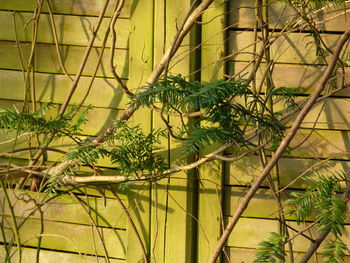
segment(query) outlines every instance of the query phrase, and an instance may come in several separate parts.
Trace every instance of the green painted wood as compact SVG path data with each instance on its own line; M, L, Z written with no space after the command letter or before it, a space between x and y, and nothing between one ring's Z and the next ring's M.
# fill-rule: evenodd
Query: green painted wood
M128 87L133 92L137 92L140 87L144 85L153 68L153 2L146 1L130 0L131 12L131 24L129 42L129 48L130 52L129 61L129 75L134 77L129 78ZM128 194L129 208L128 209L140 236L148 257L150 252L150 235L151 231L150 212L151 214L150 205L151 191L149 183L142 183L132 186ZM127 262L144 262L143 250L135 232L131 227L130 221L127 226L129 230L127 234ZM152 115L149 109L139 110L132 118L131 121L136 124L140 124L146 134L151 131L152 125Z
M304 65L282 64L275 64L273 69L272 76L274 84L277 87L297 88L299 94L310 94L325 70L325 66L312 66ZM251 67L247 67L247 63L243 62L234 62L232 61L227 64L228 75L234 75L238 74L242 76L246 76L251 71ZM341 70L337 71L337 76L336 83L338 88L342 87L343 83L343 74ZM350 97L350 88L345 88L345 89L335 94L338 97ZM344 83L348 84L350 80L350 73L349 68L345 68L345 76ZM256 80L258 84L261 80L263 75L263 69L259 68L256 76Z
M63 252L40 249L40 255L39 257L40 263L70 263L74 262L75 263L88 263L105 262L105 257L99 257L81 254L82 255L76 254ZM30 248L22 248L22 258L25 259L25 262L36 262L36 253L37 253L36 249ZM18 254L15 252L17 248L13 248L11 252L11 262L17 262L17 258ZM3 246L0 246L0 258L1 262L5 262L5 250ZM109 263L123 263L127 261L120 259L109 258Z
M37 51L35 57L35 70L39 72L54 73L63 73L57 55L56 49L54 45L44 44L37 44ZM0 69L7 69L22 70L18 54L18 50L15 43L11 41L0 41ZM73 46L61 46L61 52L64 64L69 74L76 74L85 50L85 47ZM117 73L123 78L127 78L128 74L128 52L125 50L116 49L115 62L117 69ZM93 48L82 75L87 75L91 76L94 72L96 63L97 63L100 50L99 48ZM112 77L112 75L109 71L109 53L107 48L102 59L103 63L103 66L99 68L97 76L108 77ZM22 43L21 46L24 54L29 55L30 49L30 43ZM41 55L45 53L45 56Z
M196 257L196 223L194 217L196 217L196 196L195 175L190 171L188 172L181 172L171 175L167 192L168 197L165 235L164 262L172 263L175 259L179 262L194 262ZM183 76L187 76L193 72L197 65L196 54L190 49L196 45L196 28L192 28L189 34L185 37L177 54L171 62L169 69L169 74L177 74L181 73ZM175 1L167 0L165 3L165 47L168 48L187 14L193 1L183 0ZM187 161L187 157L179 147L179 143L170 138L169 150L170 148L169 157L171 166L183 164ZM181 124L180 119L173 117L169 117L170 123L174 128Z
M225 256L223 262L226 263L230 262L231 263L249 263L254 261L256 251L258 250L235 247L227 247L226 250L227 255L229 256L229 261ZM322 258L321 254L317 253L317 260L315 256L314 256L307 262L311 263L315 263L319 262L323 259ZM299 262L302 258L304 254L305 253L295 252L297 253L293 253L294 259L295 262ZM289 257L289 253L287 251L286 263L290 263ZM344 262L348 262L349 259L350 261L350 256L345 256Z
M248 207L243 214L244 217L263 218L270 219L274 219L278 217L278 206L272 191L266 188L260 188L254 196L250 203ZM233 186L230 187L226 186L224 192L225 193L224 200L225 205L224 210L224 216L232 216L238 207L239 201L243 198L247 191L247 188L243 187L239 187ZM284 203L286 200L290 198L290 194L292 190L283 191L281 195L281 199L284 206L285 211L292 210L294 208ZM286 213L284 217L288 220L294 220L297 218ZM308 221L315 220L316 215L312 215L311 217L307 219ZM346 223L350 224L350 217L346 219ZM348 209L350 208L350 204L348 204ZM295 192L295 190L292 191Z
M227 245L231 247L252 248L258 248L258 243L264 240L269 232L278 232L278 221L276 220L263 219L247 218L242 218L238 221L237 225L230 236ZM311 241L300 235L299 235L293 239L293 247L296 252L306 252L308 248L311 244ZM342 239L345 244L348 244L350 237L349 233L350 229L350 225L346 225L344 232L343 239ZM302 230L307 226L300 224L302 225L298 225L295 221L286 221L289 225L298 231ZM315 228L311 227L309 233L303 233L308 235L311 233L313 237L317 237L318 235ZM333 236L329 235L326 240L330 240ZM324 251L321 247L318 251ZM348 251L344 254L349 255ZM260 226L258 227L251 227L253 226ZM293 236L293 233L290 235Z
M76 0L51 0L50 2L52 6L54 14L70 14L88 16L98 16L103 7L105 1L86 0L82 1ZM12 10L21 11L31 12L35 9L37 2L34 0L20 0L14 1L0 0L0 9L12 11ZM123 8L121 13L121 17L130 17L130 2L126 1ZM118 1L116 0L111 0L109 4L106 12L106 16L111 16L114 8ZM44 4L43 8L43 12L48 12L47 4Z
M91 78L83 76L80 80L76 91L71 100L71 104L81 104L83 97L88 91L89 93L83 105L93 105L96 107L113 108L122 109L126 108L127 99L122 90L118 85L117 81L113 79L97 78L95 79L90 91L88 90ZM69 89L72 82L64 75L57 74L35 73L36 85L36 100L39 102L48 102L62 104L66 98ZM0 94L0 99L17 100L24 100L24 84L23 75L21 71L0 70L0 86L3 88Z
M200 182L199 186L198 209L198 222L197 262L208 262L217 244L217 240L221 237L222 223L222 196L223 192L222 183L222 176L223 162L219 161L213 161L201 166L199 170ZM225 34L224 29L226 22L225 16L226 6L225 2L221 0L216 0L202 16L203 25L201 31L202 42L201 53L201 81L209 81L222 79L225 69L225 61L222 59L225 53ZM204 150L201 154L202 155L215 149L215 145Z
M330 4L326 8L322 9L321 8L315 13L310 13L313 17L317 28L324 31L344 31L349 27L350 23L345 13L344 15L344 7L335 7ZM254 9L256 9L254 0L241 0L237 1L229 1L229 19L228 24L233 27L238 28L253 28L256 20L255 11ZM268 11L269 15L268 19L270 24L270 28L275 28L282 29L287 23L292 21L296 14L295 10L284 1L269 1L269 9ZM346 3L345 8L349 8L349 3Z
M166 178L152 184L152 195L151 218L150 254L151 262L157 263L165 262L166 231L167 221L167 213L171 211L167 205L169 197L167 193L168 183L168 179ZM154 46L153 59L155 64L159 62L165 51L166 47L165 43L166 39L165 21L166 13L164 12L166 4L166 1L160 0L154 0L154 21L153 36ZM159 150L159 154L166 160L168 160L169 148L169 138L161 138L161 147ZM152 126L155 130L160 129L166 129L165 125L159 117L159 113L153 113Z
M319 160L315 158L310 159L292 158L283 157L279 162L279 171L281 176L280 181L281 186L284 187L288 185L305 172L308 168L313 167L313 169L307 174L311 176L313 171L321 172L324 174L330 174L334 172L346 172L350 167L350 161L330 160ZM225 185L240 185L245 186L250 185L258 175L262 172L260 160L257 156L250 156L237 161L227 164L225 172ZM292 188L297 188L301 189L306 188L307 184L302 180L298 180L289 186ZM267 186L266 182L262 185Z
M60 44L85 46L88 42L91 36L92 28L97 25L98 17L84 17L84 19L78 16L60 15L54 15L54 18L57 32L57 36ZM18 35L20 41L31 41L32 37L32 23L24 26L33 16L33 13L19 12L16 15L16 24ZM9 11L0 11L0 21L4 27L0 32L0 40L16 41L14 30L13 19L13 12ZM37 42L44 43L55 43L49 16L48 14L41 14L39 22ZM130 19L118 19L115 26L117 31L116 46L118 48L127 48L130 29ZM94 43L94 46L101 46L104 38L104 35L108 27L109 18L104 18L101 25ZM110 46L111 37L106 46Z
M43 221L44 231L42 235L42 241L41 246L42 248L59 250L85 254L104 256L105 252L102 245L95 228L88 226L49 221ZM103 228L98 228L103 238L108 254L108 256L116 258L125 259L127 246L126 245L126 234L124 230ZM36 247L38 235L40 237L41 222L37 219L27 219L21 227L19 231L21 239L24 245ZM9 226L10 219L6 216L4 221L5 233L8 239L12 237L12 232ZM17 222L20 222L24 219L18 219ZM0 241L4 241L3 240L1 235Z
M202 36L201 43L202 41L201 54L201 77L202 81L209 81L213 80L222 79L225 68L225 61L223 58L225 54L225 33L224 28L226 23L225 12L225 3L221 0L215 0L212 4L208 10L203 14L202 19L203 25L201 31Z
M316 50L313 44L314 39L306 34L308 33L290 33L280 36L271 46L271 59L275 62L297 64L324 64L321 58L316 56ZM228 44L228 53L234 60L241 61L250 61L253 53L254 32L246 31L229 31L229 39L233 39ZM332 50L340 36L341 35L331 34L321 34L322 39ZM259 50L261 43L257 42L257 50Z
M41 215L37 205L42 203L41 211L45 220L70 223L89 225L91 224L91 217L97 226L112 227L122 229L126 229L126 218L119 205L116 200L110 199L103 200L100 196L100 198L91 196L78 196L84 201L81 204L74 196L63 195L49 201L50 195L42 193L34 193L26 191L16 190L10 190L8 192L16 216L23 218L29 216L34 219L40 219ZM8 206L4 205L3 209L0 214L9 216L10 214ZM0 190L0 199L3 199L3 192ZM86 210L90 211L90 216L88 214Z

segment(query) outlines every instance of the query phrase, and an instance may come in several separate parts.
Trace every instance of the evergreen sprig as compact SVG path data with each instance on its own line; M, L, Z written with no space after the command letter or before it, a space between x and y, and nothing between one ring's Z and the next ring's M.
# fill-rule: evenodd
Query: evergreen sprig
M332 240L331 243L324 246L325 251L322 253L323 259L323 263L339 263L344 262L345 252L347 248L347 246L341 240L337 239L336 240Z
M284 235L280 235L274 232L270 232L266 240L262 242L259 243L259 249L257 253L255 254L255 258L254 263L274 263L278 262L275 260L282 260L284 263L285 257L285 253L283 249L283 244L286 243L286 238Z
M78 106L73 105L69 107L66 114L54 118L47 116L50 109L55 107L55 105L48 103L39 108L36 112L20 111L15 107L8 109L4 109L0 111L0 125L1 129L9 133L19 132L19 134L27 132L31 132L39 134L53 134L57 137L67 134L73 134L79 131L82 124L86 122L88 112L91 108L90 106L86 107L78 113L74 122L72 119L77 112Z
M295 216L298 223L307 219L314 211L317 215L316 217L320 231L331 231L336 236L341 234L341 230L343 229L346 217L346 203L338 196L342 191L341 182L349 183L345 174L339 173L338 174L334 173L333 175L327 176L318 173L318 178L314 179L310 177L303 178L309 186L305 192L291 192L292 199L287 200L287 203L295 207L287 213Z
M153 84L145 87L132 98L132 103L137 107L148 107L154 105L162 108L166 112L179 113L184 114L193 111L200 111L204 113L194 121L186 124L182 122L182 126L186 125L191 128L181 127L178 129L182 132L174 138L181 138L184 151L190 153L198 151L208 144L217 142L222 143L231 143L237 145L244 146L252 144L244 138L244 130L247 125L254 128L269 139L275 138L278 135L282 135L284 131L284 126L277 120L272 112L266 106L266 98L262 96L253 94L247 85L247 80L240 78L235 80L225 81L220 80L211 82L188 81L180 76L169 76L159 80ZM292 97L286 90L280 90L270 96L283 93L282 91ZM168 124L168 128L173 128Z
M140 126L129 127L125 121L119 121L114 124L113 128L115 131L108 139L108 144L94 144L90 138L79 144L79 146L69 152L63 161L70 161L71 165L66 168L64 172L66 175L73 176L79 171L81 166L86 165L95 165L103 158L109 158L112 163L115 164L120 174L125 176L126 179L132 176L140 177L145 175L145 171L149 174L159 174L166 169L166 164L162 157L155 152L155 146L160 143L159 136L163 135L161 131L153 131L146 135L143 132Z

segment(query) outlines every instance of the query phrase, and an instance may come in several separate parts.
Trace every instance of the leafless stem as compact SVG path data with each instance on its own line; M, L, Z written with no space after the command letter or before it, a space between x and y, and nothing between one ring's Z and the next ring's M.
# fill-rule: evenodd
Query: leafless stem
M110 189L112 193L115 197L122 208L128 219L131 226L134 231L139 242L142 250L144 261L146 263L148 262L147 253L144 245L138 230L129 212L124 204L118 195L112 187L108 188Z
M123 7L125 1L123 0L119 0L117 7L112 17L109 29L112 33L112 42L110 52L110 69L113 76L117 81L120 86L124 91L127 95L132 96L134 95L127 87L122 81L118 74L117 75L116 69L114 65L115 45L116 45L116 34L115 25Z
M51 5L50 0L46 0L48 7L49 14L51 25L52 30L55 43L56 50L60 65L63 71L68 78L72 81L73 81L73 79L69 74L67 71L65 66L62 60L61 52L59 46L59 42L58 40L56 27L54 19L53 14L52 6Z
M102 23L103 18L110 0L106 0L102 10L99 16L98 21L95 27L93 28L90 39L88 43L83 57L76 75L66 99L63 104L60 110L58 115L61 116L64 114L73 95L76 89L84 69L91 51L99 29Z

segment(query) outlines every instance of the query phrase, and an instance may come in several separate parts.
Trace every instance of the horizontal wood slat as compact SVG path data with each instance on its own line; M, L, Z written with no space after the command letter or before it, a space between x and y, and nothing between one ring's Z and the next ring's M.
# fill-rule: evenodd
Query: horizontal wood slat
M104 262L105 258L103 257L98 257L89 255L68 253L67 252L44 250L46 249L40 249L40 255L39 257L40 263L73 263L71 262L78 263L89 263ZM22 258L26 260L25 262L36 262L37 249L29 248L22 248ZM18 254L14 246L11 251L11 262L18 262ZM5 256L6 256L4 247L0 245L0 258L1 262L5 262ZM125 260L119 259L109 258L109 263L125 263Z
M103 8L105 1L88 0L81 1L73 0L50 0L51 6L52 4L53 13L58 14L70 14L88 16L98 16ZM37 2L36 0L15 0L17 1L0 0L0 10L7 10L11 11L15 10L18 11L23 11L32 12L36 8ZM121 13L121 17L130 17L130 1L125 1L124 7ZM118 2L118 0L111 0L106 11L106 16L111 16L115 6ZM48 7L44 0L43 12L48 12Z
M265 240L269 232L279 232L279 224L277 220L262 219L246 218L241 218L238 222L235 228L229 238L227 245L229 246L245 248L257 248L259 243ZM308 248L311 244L311 241L300 235L293 239L293 247L295 251L300 252L306 252ZM346 225L342 237L342 239L345 244L349 244L350 240L350 225ZM302 224L298 225L296 222L288 221L286 223L298 231L304 230L306 226ZM313 226L310 230L313 237L317 237L319 234ZM297 233L291 231L290 234L291 237ZM330 234L326 240L330 240L332 238ZM346 255L349 255L349 251L345 251ZM309 235L309 232L304 233ZM324 250L321 247L320 251Z
M310 94L313 90L325 70L325 66L312 66L302 65L284 64L280 64L276 63L273 67L272 76L273 83L276 88L283 87L290 88L294 88L298 89L298 94ZM234 75L238 74L244 78L251 72L253 66L243 62L236 61L232 61L227 64L227 70L230 75ZM335 82L338 89L344 85L350 84L350 68L344 68L345 76L341 70L337 70L336 80ZM262 68L259 68L255 77L257 83L260 83L264 74L265 64ZM348 87L343 90L336 93L335 96L344 97L350 97L350 88Z
M96 229L90 226L86 226L80 225L49 221L44 221L43 223L44 231L42 235L42 240L41 247L43 248L87 254L104 256L104 250ZM102 228L98 228L103 237L106 248L110 257L124 259L126 252L126 234L124 230ZM19 229L20 237L25 246L37 246L38 241L37 239L40 235L41 221L36 219L27 219ZM5 230L5 234L8 239L12 236L12 231L8 222L11 222L9 218L5 218L4 222ZM0 241L3 242L3 237L0 235Z
M244 263L253 262L255 258L255 254L258 250L235 247L227 247L226 246L225 251L230 259L230 261L228 261L226 257L223 257L223 262L226 263ZM294 253L293 254L294 258L294 262L299 262L302 258L305 253L296 252ZM314 256L307 262L309 263L319 263L322 256L319 254L317 254L317 260L315 256ZM287 251L286 255L287 254L285 263L291 263L289 259L289 254ZM345 256L344 262L348 262L350 260L350 256Z
M275 198L272 191L270 189L266 189L260 188L254 196L245 212L244 212L243 216L248 217L263 218L270 219L274 219L278 217L278 206ZM232 216L236 210L240 201L244 196L248 190L247 188L239 187L225 187L225 193L224 200L225 198L224 216ZM293 207L289 206L285 203L286 200L291 198L289 194L293 191L287 191L281 193L281 200L284 206L285 212L289 210L293 210ZM285 213L285 218L288 220L295 220L295 217ZM350 214L346 221L349 225L350 221ZM307 219L310 220L315 220L314 216ZM348 211L350 208L350 204L348 204Z
M306 174L312 176L314 171L322 172L324 174L330 174L336 172L347 172L350 168L350 161L330 160L319 160L316 158L312 159L290 158L283 157L279 162L280 184L283 188L293 182L289 187L296 188L306 188L307 184L302 180L297 180L292 182L305 172L308 168L312 167L312 169ZM229 163L226 163L226 169L225 174L227 175L225 179L225 184L230 185L250 185L262 171L261 163L259 157L255 156L243 158L241 160ZM267 186L266 181L263 185ZM340 158L341 156L336 157Z
M81 203L72 196L64 195L58 197L52 200L48 200L51 196L43 193L37 193L15 190L9 190L8 193L16 216L23 218L29 216L34 219L40 219L41 215L36 204L43 204L40 208L44 220L89 225L90 227L91 221L90 217L86 210L90 212L91 217L97 226L101 226L115 228L126 229L126 217L117 201L112 199L104 199L96 197L89 197L79 196L83 202ZM8 205L4 204L4 210L0 211L0 214L10 216ZM4 196L2 191L0 191L0 197L2 201Z
M86 17L54 15L55 24L59 43L69 45L79 45L86 46L91 36L92 29L97 26L98 18L94 17ZM18 33L19 41L32 41L32 29L33 23L26 24L33 18L33 14L29 13L23 13L17 12L15 14L17 31ZM16 39L13 17L13 12L7 11L0 11L0 22L2 25L2 29L0 32L0 39L2 40L15 41ZM39 22L37 42L44 43L55 43L49 14L41 14ZM116 48L127 48L130 31L130 19L118 19L115 26L117 32L116 37ZM109 19L104 17L94 42L94 46L101 46L104 38L105 33L108 28ZM106 45L110 47L111 41L111 37Z
M314 39L307 33L289 33L280 35L275 42L271 45L271 59L275 62L297 64L325 64L322 58L316 55L316 48L314 44ZM254 43L256 42L254 37L255 33L251 31L230 31L229 34L228 51L228 55L234 60L247 61L251 61L254 56ZM332 50L340 36L335 34L321 34L321 36L326 45ZM261 45L261 41L257 41L258 51ZM274 33L277 35L280 33Z
M47 44L37 44L37 47L35 55L35 70L40 72L53 73L64 73L60 65L55 45ZM0 69L7 69L22 70L18 49L15 42L7 41L0 41ZM77 46L61 46L60 48L63 62L69 74L76 74L84 54L86 48ZM127 50L123 50L117 49L116 51L114 63L116 67L116 72L123 78L127 78L128 74L128 54ZM83 72L83 75L92 75L95 69L101 49L99 48L93 48ZM109 61L109 52L107 48L103 56L102 61L103 66L100 66L98 71L97 76L109 77L113 77L110 72ZM30 43L22 43L21 47L25 55L29 56L31 47Z
M344 7L339 5L336 8L331 2L325 3L325 8L319 8L318 11L311 12L307 15L313 16L317 29L324 31L344 31L348 29L350 25L349 16L348 14L344 14L344 11L348 11L350 4L346 2ZM236 28L254 28L256 19L256 8L254 0L240 0L236 1L229 1L229 25ZM291 6L287 4L287 1L271 1L269 4L268 14L269 26L273 29L280 29L286 26L297 14L295 10ZM301 21L300 18L295 21Z
M127 99L119 85L115 79L97 78L94 81L90 91L89 88L91 78L83 76L80 80L77 88L71 100L71 104L80 104L86 93L90 94L86 98L86 99L83 105L94 105L94 107L98 107L124 109L127 105ZM62 104L66 98L72 83L65 75L56 74L36 73L35 75L36 89L36 101L41 102ZM0 99L17 100L24 100L24 84L23 73L19 71L0 70L0 86L3 87L0 95Z

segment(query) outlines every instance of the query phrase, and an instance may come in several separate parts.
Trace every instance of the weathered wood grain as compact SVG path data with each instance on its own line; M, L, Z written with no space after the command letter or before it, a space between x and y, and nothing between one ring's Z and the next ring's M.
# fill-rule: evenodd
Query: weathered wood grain
M259 218L274 219L279 216L278 211L278 206L275 198L272 191L267 188L260 188L257 192L250 203L243 215L244 217ZM246 193L248 189L244 187L226 186L224 192L225 192L224 201L225 205L224 210L224 216L232 216L238 206L239 201L243 198ZM293 207L285 203L286 200L292 198L288 195L293 191L292 190L282 192L281 197L282 202L284 206L284 211L293 210ZM295 216L285 213L285 218L288 220L296 220ZM313 215L309 218L307 218L308 221L315 220L315 215ZM346 223L350 224L350 216L347 217ZM350 204L348 204L348 209L350 209Z
M96 78L94 81L90 91L89 92L89 87L91 79L90 77L83 76L79 83L76 91L71 100L71 104L80 104L87 93L89 93L83 105L94 105L94 107L99 107L119 109L123 109L127 107L128 100L119 86L116 80L104 78ZM62 104L65 100L72 82L64 75L59 74L35 73L36 101L39 102ZM0 70L0 86L3 87L0 97L1 99L14 100L24 100L24 81L22 72L18 71L4 70Z
M330 174L336 172L346 172L350 167L350 161L330 160L325 160L314 158L310 159L292 158L283 157L279 162L280 182L281 186L284 187L290 184L308 169L311 168L306 174L310 176L315 176L314 172L316 171L325 174ZM254 180L262 171L260 159L256 156L252 156L250 157L244 158L238 161L232 162L226 166L225 177L225 184L230 185L239 185L246 186L251 184ZM307 187L307 183L305 181L298 179L289 187L302 189ZM336 157L334 158L336 159L342 156ZM267 186L266 182L263 186Z
M221 218L223 189L222 185L223 181L222 172L224 164L220 161L214 161L206 164L200 167L198 171L200 181L199 185L198 202L198 224L197 229L198 233L197 248L197 262L207 262L215 249L217 241L221 235L222 217ZM222 78L225 69L225 65L222 59L225 53L225 47L224 43L225 35L223 29L225 26L226 20L224 15L226 6L224 1L220 0L215 0L202 17L202 21L203 25L201 31L201 40L202 44L201 51L201 81L210 81ZM216 147L210 146L200 153L204 154Z
M71 262L80 263L96 263L96 260L103 262L106 259L103 257L99 257L88 255L80 254L82 255L71 253L63 252L40 249L40 254L39 259L41 263L73 263ZM32 248L22 248L22 258L26 260L26 262L36 262L36 256L37 250ZM16 251L16 246L11 251L11 262L18 262L18 254ZM0 245L0 260L5 262L5 256L6 256L4 247ZM109 258L109 263L123 263L127 261L120 259Z
M283 87L290 88L294 88L298 89L298 94L310 94L313 90L317 83L317 82L321 77L326 67L322 66L296 65L290 64L280 64L276 63L273 68L272 75L273 83L276 88ZM227 65L228 74L233 76L237 74L244 78L248 75L251 70L251 66L244 62L234 61L230 61ZM336 83L336 88L339 88L350 83L350 68L344 68L344 72L340 69L337 71L335 85ZM350 97L350 87L336 93L335 95L338 97ZM264 74L263 68L259 68L255 77L257 83L260 83Z
M229 257L229 262L226 257L223 257L223 262L226 263L230 262L231 263L244 263L253 262L255 258L255 254L258 250L235 247L226 247L225 251ZM295 252L297 253L293 253L294 259L295 262L299 262L302 258L304 254L305 253ZM317 261L315 257L313 257L307 262L312 263L317 263L322 257L318 252L317 256L318 260ZM288 263L291 263L289 259L289 253L287 251L286 261L284 262ZM345 261L343 262L347 262L350 258L349 256L345 256Z
M87 0L82 1L78 0L50 0L53 9L53 13L58 14L70 14L86 16L98 16L103 7L105 1ZM36 7L37 2L34 0L20 0L14 1L0 0L0 9L5 10L14 11L12 10L21 11L32 12ZM130 17L130 1L125 1L124 7L121 13L121 17ZM111 0L109 4L106 12L106 16L111 16L114 8L118 1L116 0ZM43 12L48 12L48 8L46 3L44 3Z
M297 64L326 64L321 57L316 55L316 47L314 44L314 40L308 33L289 33L280 35L275 42L271 45L271 59L275 62ZM254 51L253 46L255 42L254 37L254 32L250 31L229 31L228 41L228 56L235 60L246 61L251 61L254 55ZM331 50L334 48L336 43L340 36L335 34L321 34L322 39ZM259 50L262 43L258 40L257 45ZM275 35L279 35L278 31Z
M15 190L9 190L8 193L16 216L23 218L29 216L34 219L40 219L41 217L45 220L70 223L81 224L90 226L91 220L86 210L90 211L91 217L94 221L96 225L113 228L126 229L126 217L120 207L116 200L110 199L106 199L106 202L101 198L90 196L85 197L80 195L80 197L84 203L79 203L79 201L73 197L68 195L63 195L49 201L50 195L42 193L34 193L25 191ZM0 214L9 216L10 214L8 206L4 204L3 209ZM4 194L0 190L0 197L2 201ZM37 206L42 204L39 211Z
M101 241L99 238L95 228L88 226L49 221L44 221L43 224L44 230L42 235L42 240L41 247L43 248L87 254L104 256L105 254ZM110 257L124 259L126 254L126 234L124 230L102 228L98 228L104 239L104 243ZM41 221L37 219L27 219L20 228L19 231L21 239L26 246L37 246L37 239L40 235L41 230ZM4 221L5 233L7 239L10 239L12 235L12 231L10 229L9 220L7 217ZM18 218L19 224L23 219ZM0 241L3 241L2 235Z
M59 44L86 46L91 36L92 28L97 25L98 18L94 17L84 17L64 15L54 15L54 17ZM33 23L27 23L32 19L33 15L32 13L20 12L15 13L17 31L18 33L19 41L27 42L32 40L32 29ZM13 12L7 11L0 11L0 22L2 25L2 29L0 32L0 40L16 41L13 17ZM45 14L41 14L39 22L37 42L44 43L55 43L49 15ZM116 45L117 48L127 48L130 31L130 19L118 19L115 26L117 32ZM101 46L104 38L105 33L108 28L109 18L104 18L101 25L94 42L94 46ZM111 37L110 39L106 46L110 46Z
M333 6L332 3L327 3L323 9L319 8L314 11L309 13L313 18L317 28L322 31L345 31L350 26L349 17L349 3L345 3L345 6ZM256 16L256 8L254 0L240 0L238 1L229 1L229 18L228 25L229 25L235 28L252 28L255 26ZM287 4L287 1L270 1L268 10L268 14L269 25L271 29L281 29L294 19L297 14L295 10L291 6ZM299 19L294 20L300 23L303 20Z
M55 46L50 44L37 44L37 47L35 55L35 70L39 72L52 73L64 73L59 63L59 62ZM0 69L7 69L22 70L20 59L16 45L16 43L11 41L0 41ZM85 47L73 46L61 46L61 53L64 64L69 74L76 74L85 50ZM128 54L127 50L117 48L115 58L116 72L123 78L128 78ZM83 72L83 75L92 75L95 69L101 49L97 48L93 48ZM103 56L102 63L97 73L97 76L108 77L112 77L109 66L109 52L107 48ZM31 45L28 43L22 43L21 47L25 56L29 56Z
M278 229L279 229L277 220L260 219L248 218L241 218L238 222L236 227L233 231L229 238L227 245L230 246L244 248L257 248L259 243L265 240L269 232L274 232L278 233ZM293 247L296 252L306 252L307 249L311 244L310 240L309 240L304 237L299 235L293 241ZM346 224L342 237L343 242L347 245L350 241L350 226ZM292 221L288 221L286 222L295 229L299 231L303 230L306 227L303 225L297 225L297 223ZM313 226L310 230L313 237L317 237L318 233ZM291 237L297 233L290 232ZM331 235L326 239L329 240L332 238ZM348 251L345 251L346 255L350 255ZM308 235L310 233L304 233ZM323 251L321 247L320 251Z

